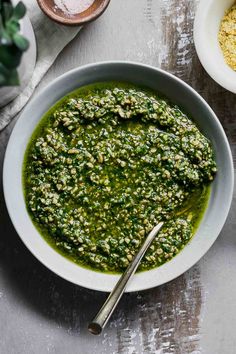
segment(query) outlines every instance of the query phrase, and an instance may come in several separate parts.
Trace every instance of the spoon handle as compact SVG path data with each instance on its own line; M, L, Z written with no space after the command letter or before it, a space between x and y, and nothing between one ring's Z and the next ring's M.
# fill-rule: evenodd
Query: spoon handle
M123 274L120 278L113 290L96 316L90 324L89 323L88 330L93 334L100 334L103 329L108 321L113 312L117 305L121 297L127 286L127 284L131 277L135 272L140 263L141 260L157 234L162 227L164 222L160 222L160 223L156 225L148 235L145 240L141 247Z

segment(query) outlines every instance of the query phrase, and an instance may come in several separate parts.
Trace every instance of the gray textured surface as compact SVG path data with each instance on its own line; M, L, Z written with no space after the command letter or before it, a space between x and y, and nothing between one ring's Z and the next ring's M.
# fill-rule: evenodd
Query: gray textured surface
M189 353L226 354L234 354L236 346L235 328L236 298L236 256L235 217L236 205L234 201L228 220L218 240L209 252L197 265L184 275L164 286L140 293L125 295L105 332L99 338L87 334L87 324L104 300L106 295L77 287L61 279L42 266L29 252L21 242L13 228L7 214L1 190L0 198L0 353L14 354L73 353L85 354L128 353L185 354ZM195 53L192 38L192 25L197 0L113 0L108 10L99 20L83 29L79 35L61 54L40 85L39 90L55 77L76 66L95 61L113 59L134 60L158 66L170 71L189 83L201 93L218 115L228 135L235 158L236 156L236 97L222 89L211 80L201 67ZM0 157L2 162L8 138L14 122L0 134Z

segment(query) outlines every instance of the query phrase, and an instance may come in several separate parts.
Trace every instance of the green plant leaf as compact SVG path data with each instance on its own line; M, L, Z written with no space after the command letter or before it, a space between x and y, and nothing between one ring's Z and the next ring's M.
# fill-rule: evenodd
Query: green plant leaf
M19 19L23 18L26 12L26 8L24 4L20 1L15 7L13 11L13 15L14 19L20 20Z
M7 81L6 85L11 86L18 86L20 83L18 73L16 69L14 70L12 72L12 69L9 73L9 76L7 77Z
M15 7L12 4L11 0L0 0L0 86L10 86L19 84L19 79L17 69L20 64L23 52L27 50L29 46L29 41L25 37L20 34L20 25L19 20L24 17L26 11L26 7L21 0Z
M3 10L2 8L3 18L5 23L10 19L13 14L13 5L12 7L11 3L9 3L3 2Z
M18 21L13 19L12 19L6 23L6 29L8 33L12 36L16 33L19 32L20 28L20 25Z
M3 28L0 39L0 44L3 45L9 46L12 45L12 41L11 37L5 28L4 30Z
M3 25L1 14L0 15L0 37L1 39L2 32L4 28ZM1 10L0 9L0 11L1 11Z
M5 81L5 77L0 73L0 87L3 86L4 86Z
M12 70L8 70L1 62L0 65L0 86L15 86L19 85L19 77L16 69Z
M16 46L22 51L26 51L28 49L29 45L29 41L24 37L20 34L19 33L15 33L13 36L13 40Z
M0 62L0 74L5 77L8 73L9 70Z
M14 45L9 46L11 47L0 45L0 63L1 63L6 67L9 69L14 69L18 67L20 63L22 55L22 52Z

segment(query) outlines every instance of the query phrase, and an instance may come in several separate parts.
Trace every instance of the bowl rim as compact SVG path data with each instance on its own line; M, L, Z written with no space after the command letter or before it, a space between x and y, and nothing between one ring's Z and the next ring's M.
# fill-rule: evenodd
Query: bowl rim
M225 0L200 0L195 16L193 33L194 41L195 48L199 59L202 65L211 78L221 86L227 90L231 92L236 94L236 72L228 66L224 59L223 54L219 45L218 41L216 36L217 44L211 43L207 40L208 36L206 36L206 27L207 29L207 34L212 33L212 28L209 28L209 18L213 16L211 10L213 6L215 7L216 2L221 2L225 4ZM218 17L214 16L214 21L218 23L218 28L223 17ZM234 0L226 0L232 5L225 6L225 10L234 4ZM212 49L212 44L215 49L213 54ZM217 57L217 65L215 59Z
M21 229L22 227L17 220L16 213L9 196L9 192L12 186L9 181L9 175L11 171L10 156L15 150L15 135L17 138L17 130L25 118L32 107L46 95L49 94L53 87L61 83L67 78L87 71L92 72L99 67L116 66L128 66L135 67L139 70L141 69L154 71L160 73L165 76L181 85L200 101L200 102L207 110L223 139L225 151L227 151L228 163L229 170L228 172L229 180L227 202L225 207L221 212L222 217L214 236L211 240L207 240L207 244L201 254L196 256L196 254L192 255L191 261L188 260L188 265L181 265L178 270L174 265L175 261L184 251L186 247L170 262L165 263L163 266L144 272L139 273L133 276L142 281L141 274L149 273L153 277L157 271L161 273L167 265L173 263L170 274L166 277L167 279L161 281L157 281L148 285L139 281L138 284L132 285L132 281L126 291L127 292L141 291L155 287L170 281L179 276L189 269L202 258L202 257L210 248L217 238L226 220L231 205L233 193L234 181L233 159L228 141L220 122L213 111L204 99L189 85L174 75L163 70L152 66L136 62L124 61L103 61L82 66L69 71L55 79L39 92L24 109L14 127L12 132L6 149L3 167L3 187L5 200L9 215L16 231L23 242L26 246L37 259L49 269L61 277L73 283L89 289L101 291L110 291L118 280L120 275L113 275L86 269L86 272L97 274L98 279L102 274L101 278L105 277L109 284L105 283L88 284L80 279L75 279L73 274L57 268L50 259L46 259L35 246L32 246ZM67 266L67 262L74 265L81 273L83 268L71 262L52 249L52 248L43 238L38 231L36 231L40 239L54 252L63 259L62 264ZM32 223L29 215L27 213L27 222ZM33 132L41 117L34 124ZM18 193L23 194L23 187ZM28 145L28 140L32 133L26 138ZM50 105L52 106L57 102L55 101ZM198 235L194 235L193 240ZM22 171L22 163L21 165L21 173ZM98 83L98 80L93 81Z
M60 16L53 12L53 10L49 7L45 5L45 0L37 0L38 5L45 15L46 15L52 20L59 24L62 24L66 26L81 26L91 22L95 20L103 14L107 8L111 0L102 0L102 2L100 6L87 16L83 18L80 19L71 17L72 18L66 17L64 17Z

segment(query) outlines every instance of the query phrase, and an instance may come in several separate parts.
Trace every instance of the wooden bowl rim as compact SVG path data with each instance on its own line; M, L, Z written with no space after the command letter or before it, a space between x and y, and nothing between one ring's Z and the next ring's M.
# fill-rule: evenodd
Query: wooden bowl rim
M96 7L89 15L84 17L80 19L72 17L70 18L65 16L65 17L57 15L50 6L47 5L47 0L37 0L38 4L41 9L49 18L58 23L61 24L69 26L76 26L83 25L90 22L95 20L96 19L100 16L101 16L108 6L110 2L110 0L102 0L102 2L99 7ZM99 0L95 0L94 3L99 2Z

